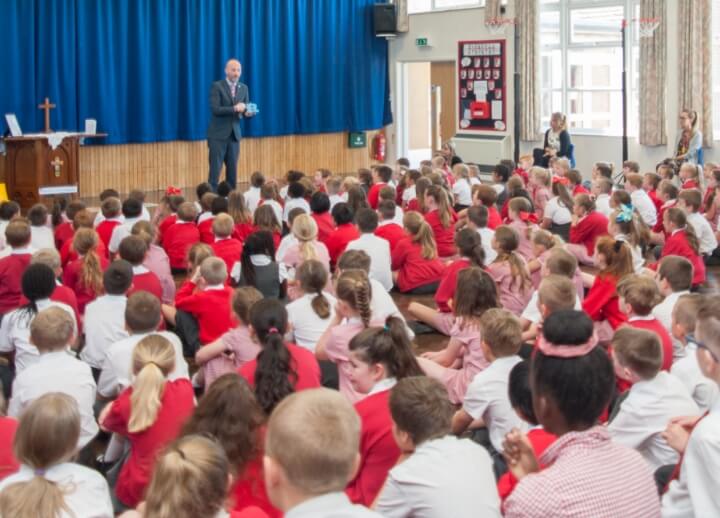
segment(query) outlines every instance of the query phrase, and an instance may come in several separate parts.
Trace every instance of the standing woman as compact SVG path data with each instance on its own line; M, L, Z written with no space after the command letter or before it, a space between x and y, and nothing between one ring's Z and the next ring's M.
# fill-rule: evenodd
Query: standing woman
M559 112L552 113L550 121L550 127L545 133L543 149L535 148L533 151L534 165L547 168L551 157L564 157L569 158L571 142L570 136L566 128L567 120L565 115Z
M698 152L702 145L702 133L697 129L698 115L696 111L687 109L680 112L680 131L676 139L674 160L679 164L687 162L696 165L698 164Z

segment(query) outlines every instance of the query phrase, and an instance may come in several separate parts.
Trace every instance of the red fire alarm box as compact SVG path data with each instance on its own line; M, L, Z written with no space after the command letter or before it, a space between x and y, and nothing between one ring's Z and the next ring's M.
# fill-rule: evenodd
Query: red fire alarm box
M490 118L490 107L488 101L475 101L470 104L471 119L486 119Z

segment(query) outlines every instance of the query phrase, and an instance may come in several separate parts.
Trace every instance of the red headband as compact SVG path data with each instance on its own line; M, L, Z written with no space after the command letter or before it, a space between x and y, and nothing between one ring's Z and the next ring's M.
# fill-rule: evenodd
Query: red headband
M168 186L165 192L166 197L167 196L180 195L182 194L182 190L176 187L172 186Z
M567 177L553 176L552 179L552 183L559 183L565 186L569 185L569 180Z
M558 358L575 358L587 355L598 345L598 339L596 333L593 333L589 340L583 344L574 345L568 344L554 344L546 340L542 334L538 336L536 345L537 349L545 355Z
M538 223L538 219L536 213L533 212L521 211L519 213L520 220L527 223L532 223L536 224Z

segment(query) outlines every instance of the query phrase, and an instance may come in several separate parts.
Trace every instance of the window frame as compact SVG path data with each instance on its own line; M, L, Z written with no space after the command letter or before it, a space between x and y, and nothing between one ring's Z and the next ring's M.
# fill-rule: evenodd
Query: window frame
M569 61L569 54L574 51L610 48L622 48L622 42L571 42L571 11L586 8L623 7L624 20L636 19L639 0L560 0L556 2L539 4L541 12L558 12L559 28L559 43L545 44L540 37L540 58L553 51L559 51L562 71L562 80L559 88L544 88L541 76L540 93L542 100L544 93L561 93L561 111L570 118L570 93L581 95L585 92L599 91L612 93L622 93L622 87L590 87L574 88L570 86L571 73ZM633 54L639 46L636 23L628 23L626 37L630 44L626 46L625 55L627 66L626 82L628 89L628 136L637 136L637 118L632 115L639 107L637 102L639 86L634 85L637 72ZM612 129L572 128L573 134L581 135L622 137L622 123L620 119L619 131ZM542 132L549 128L549 118L542 121Z
M468 9L485 8L485 0L474 0L476 4L471 4L451 6L446 6L436 7L436 0L430 0L430 10L412 11L411 12L408 4L408 14L411 16L417 14L423 14L435 12L453 11L458 10Z

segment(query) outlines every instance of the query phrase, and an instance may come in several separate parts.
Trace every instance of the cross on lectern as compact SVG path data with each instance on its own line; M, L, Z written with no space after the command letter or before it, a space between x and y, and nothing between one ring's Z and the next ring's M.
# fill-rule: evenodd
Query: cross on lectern
M57 105L49 102L49 98L46 97L43 104L38 105L38 109L44 110L45 114L45 133L49 133L52 132L50 125L50 109L54 109Z

